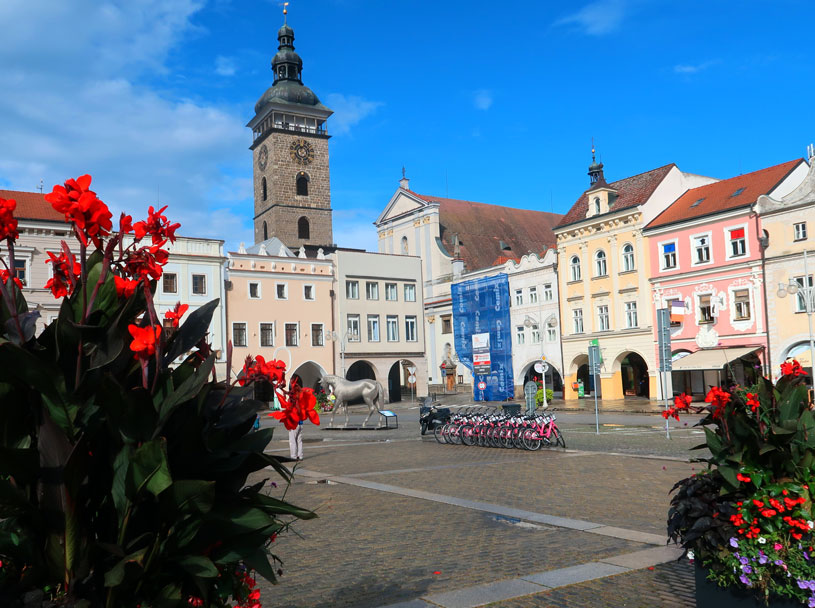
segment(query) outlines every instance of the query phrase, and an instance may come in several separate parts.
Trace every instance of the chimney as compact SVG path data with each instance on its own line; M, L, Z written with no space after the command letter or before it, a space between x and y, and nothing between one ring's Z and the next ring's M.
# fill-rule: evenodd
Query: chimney
M454 258L452 261L453 278L456 279L460 278L464 271L464 260L459 258Z
M404 165L402 168L402 177L399 181L400 188L404 189L405 190L409 190L409 180L406 176L406 171Z

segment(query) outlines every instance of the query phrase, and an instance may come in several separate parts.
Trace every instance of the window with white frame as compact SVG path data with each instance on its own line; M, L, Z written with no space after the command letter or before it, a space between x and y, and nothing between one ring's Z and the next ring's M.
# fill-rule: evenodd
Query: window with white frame
M417 341L417 321L416 316L405 316L405 337L406 341L413 342Z
M802 222L798 223L794 223L794 241L807 240L807 226L806 222Z
M516 289L514 292L514 303L516 306L519 305L523 305L523 290L521 289Z
M609 309L608 305L601 305L597 307L598 329L600 331L606 331L610 329Z
M584 329L583 320L583 313L582 309L573 309L572 313L573 319L573 333L577 334L579 333L583 333Z
M570 276L572 281L577 281L581 279L581 266L579 257L575 255L570 260Z
M522 325L516 327L516 344L521 345L525 344L525 337L524 326Z
M324 346L324 325L321 323L311 323L311 340L312 346Z
M349 341L356 342L360 341L360 315L356 314L348 314L347 317L347 340Z
M385 282L385 299L388 301L397 301L398 297L398 291L396 283L389 283Z
M404 284L404 300L407 302L416 302L416 286L413 284Z
M442 327L441 334L449 334L453 333L452 324L452 315L441 315L441 329Z
M299 345L299 338L298 323L285 323L285 342L286 346L291 347L295 347Z
M746 255L746 247L745 228L736 228L728 230L728 234L730 257L738 257Z
M693 260L694 264L703 264L711 262L710 235L701 235L699 236L693 237L693 254L694 258Z
M233 346L238 347L247 347L247 324L244 322L234 322L232 325L232 338Z
M677 262L676 241L660 244L661 254L661 268L664 270L676 268Z
M250 299L260 299L261 295L260 282L248 282L248 294Z
M315 289L314 285L307 284L303 286L303 296L304 300L309 301L315 301Z
M698 296L698 323L701 324L713 323L711 295L706 295Z
M626 328L634 328L638 327L637 302L625 302Z
M387 341L391 342L395 342L399 340L398 323L398 316L394 315L388 315L386 318L386 333Z
M553 288L551 283L546 283L548 284L544 284L543 289L544 301L553 301Z
M379 315L367 315L367 336L369 342L380 342L380 320Z
M379 286L378 282L367 281L366 284L366 300L379 300Z
M629 242L623 246L622 251L622 264L624 272L631 271L635 270L635 262L634 247Z
M206 275L202 274L192 274L192 293L196 295L206 295Z
M805 286L804 276L800 277L796 277L795 280L799 287L799 291L797 292L796 303L796 312L807 312L806 299L805 295L801 289ZM807 282L811 294L813 290L813 276L809 276ZM811 302L814 306L815 306L815 302Z
M177 277L177 273L170 273L166 272L162 274L162 292L166 294L175 294L178 292Z
M541 336L538 324L532 324L530 330L531 328L531 343L537 344L541 342Z
M547 339L549 342L553 342L557 341L557 329L554 327L549 326L551 327L547 327Z
M607 261L605 251L600 250L595 253L595 276L598 277L607 276Z
M274 323L260 323L260 343L261 347L274 347Z
M288 287L287 283L277 283L275 286L275 293L276 299L281 300L288 300Z
M538 294L536 285L528 288L529 302L531 304L536 304L538 301Z
M359 299L359 282L354 280L346 280L346 298L350 300L354 300Z
M751 317L749 289L744 289L742 290L737 290L733 292L733 296L735 320L749 320Z
M27 279L27 275L28 259L15 258L15 276L22 284L25 288L28 284Z

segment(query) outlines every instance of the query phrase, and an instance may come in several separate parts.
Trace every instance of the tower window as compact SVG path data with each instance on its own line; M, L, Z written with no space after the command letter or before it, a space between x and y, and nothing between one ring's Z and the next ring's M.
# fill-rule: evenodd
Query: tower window
M300 172L296 180L296 194L299 196L308 196L308 186L309 178L304 172Z
M263 227L263 239L264 241L268 239L268 227L266 222L264 221L262 225Z
M261 192L262 200L266 201L267 199L267 182L265 177L263 177L261 183Z
M301 217L298 221L298 239L302 239L307 240L310 238L310 231L309 222L306 217Z

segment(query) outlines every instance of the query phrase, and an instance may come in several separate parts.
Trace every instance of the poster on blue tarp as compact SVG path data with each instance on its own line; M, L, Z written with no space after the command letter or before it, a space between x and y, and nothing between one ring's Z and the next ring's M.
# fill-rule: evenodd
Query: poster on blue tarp
M502 401L514 398L510 312L509 307L510 301L508 277L505 273L493 276L452 284L453 322L455 349L461 363L473 373L474 400L479 401Z

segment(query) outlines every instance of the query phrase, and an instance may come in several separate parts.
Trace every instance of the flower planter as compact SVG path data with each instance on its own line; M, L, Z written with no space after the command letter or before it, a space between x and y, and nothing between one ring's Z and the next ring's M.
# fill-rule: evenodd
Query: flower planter
M715 582L707 579L707 571L698 565L695 569L696 597L696 608L768 608L800 608L803 604L792 599L783 597L771 597L768 605L755 597L748 588L721 587Z

